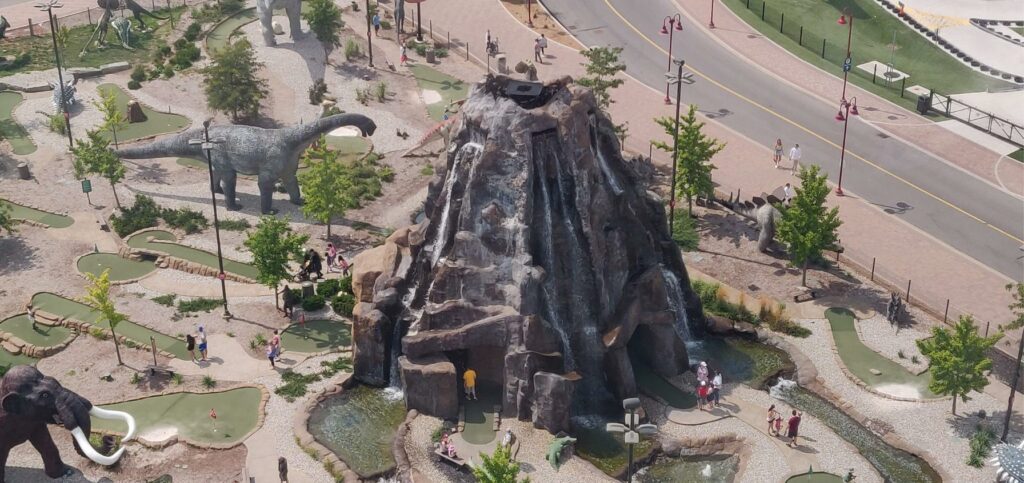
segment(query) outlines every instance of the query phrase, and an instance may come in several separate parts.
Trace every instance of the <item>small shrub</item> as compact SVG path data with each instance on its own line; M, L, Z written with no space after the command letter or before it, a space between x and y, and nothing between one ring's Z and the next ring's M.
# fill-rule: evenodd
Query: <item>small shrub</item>
M171 65L167 65L162 68L162 76L169 79L175 75L175 71Z
M210 298L198 298L186 301L181 299L178 303L178 311L183 314L195 312L207 312L207 313L216 308L222 306L222 300Z
M217 383L215 379L208 375L204 375L201 382L202 386L207 389L211 389L215 387Z
M383 81L379 81L375 86L375 94L378 102L385 102L387 95L387 84Z
M901 349L899 349L897 354L900 359L906 359L906 357L903 350Z
M805 338L812 334L810 330L787 318L780 318L766 321L766 325L773 331L800 338Z
M131 377L130 380L130 384L135 385L139 384L142 380L142 375L138 372L134 372Z
M243 0L219 0L219 9L223 14L228 15L236 12L242 9L245 5Z
M354 296L347 293L341 293L332 300L331 305L335 313L347 317L351 317L356 302Z
M987 458L995 441L995 435L993 431L985 425L980 424L976 427L976 431L970 440L969 445L970 451L967 464L974 467L979 468L984 467L984 462Z
M310 87L308 92L311 105L318 105L323 102L324 96L327 92L327 87L323 79L317 79Z
M131 80L127 83L128 90L137 90L141 88L141 84L139 81Z
M448 50L443 48L435 48L435 57L438 58L446 58L449 54Z
M335 105L331 105L325 109L321 116L322 118L327 117L338 114L343 114L345 111L342 110Z
M337 295L339 292L340 279L326 279L316 285L316 293L326 299L330 299Z
M284 384L276 388L274 392L281 396L289 402L293 402L296 399L306 395L308 384L318 381L322 378L319 374L301 374L288 369L282 373L281 377Z
M67 123L62 114L56 114L52 115L48 115L48 126L52 133L53 132L61 135L65 135L67 131Z
M176 385L181 385L183 382L183 376L179 373L176 373L172 374L171 379L175 384Z
M251 228L251 224L245 219L225 219L218 222L220 230L233 231L243 231L249 228Z
M420 173L422 175L426 176L430 176L434 175L434 169L432 165L431 164L427 164L421 168Z
M193 21L187 28L184 34L183 38L189 42L193 42L197 40L201 32L202 27L200 23Z
M392 28L392 24L388 21L383 19L380 23L382 29L387 30L391 30Z
M266 345L268 341L266 340L265 336L261 333L257 333L249 342L249 347L254 350L258 350Z
M353 294L352 285L352 276L342 278L338 279L340 284L338 286L339 292L343 292L349 294Z
M110 336L108 332L103 329L97 327L93 327L89 329L89 334L93 337L99 340L107 340Z
M916 355L912 355L911 358L911 362L914 364L918 364L919 362L919 360L917 356Z
M230 331L226 333L227 336L232 338L236 337L236 334L233 332Z
M352 369L351 360L346 357L340 357L332 361L321 361L320 364L324 369L320 373L322 377L331 377L342 371L348 371Z
M389 166L384 165L378 171L378 175L381 181L388 182L392 182L395 177L395 173L393 169Z
M444 425L440 425L433 430L431 434L431 442L436 444L440 441L445 430Z
M174 45L174 50L179 51L185 48L191 41L183 37L176 40L173 45Z
M111 215L110 222L114 230L119 236L123 237L129 234L142 229L156 226L160 212L160 208L152 198L144 195L138 195L130 208L122 209L120 215Z
M426 52L428 49L427 45L424 43L416 43L413 48L414 50L419 56L424 57L426 56Z
M159 48L158 52L160 56L164 58L169 57L172 53L172 48L167 45L163 45Z
M358 43L354 39L350 38L345 42L344 48L344 54L347 60L351 60L357 58L361 56L361 50Z
M304 298L301 303L302 309L307 312L310 312L322 309L326 305L324 296L317 294Z
M207 228L210 223L203 213L184 207L176 209L164 208L161 213L162 218L169 226L183 230L188 234L192 234L197 233Z
M145 67L141 65L136 65L130 75L130 79L138 82L142 82L146 80L146 74Z

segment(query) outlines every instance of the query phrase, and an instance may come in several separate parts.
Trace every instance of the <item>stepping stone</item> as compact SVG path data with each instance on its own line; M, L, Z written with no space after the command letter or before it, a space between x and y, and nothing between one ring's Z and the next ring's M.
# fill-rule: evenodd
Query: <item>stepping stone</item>
M6 351L14 355L19 355L22 351L21 347L14 344L9 341L3 341L0 345Z
M872 368L868 370L874 375L881 375L882 373L882 372L876 369L875 369Z

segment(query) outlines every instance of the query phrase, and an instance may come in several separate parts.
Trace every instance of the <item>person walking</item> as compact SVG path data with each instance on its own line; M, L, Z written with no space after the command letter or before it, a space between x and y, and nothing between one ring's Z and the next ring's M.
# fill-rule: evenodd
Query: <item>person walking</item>
M799 171L800 167L799 163L802 155L801 150L799 144L795 144L789 152L789 159L791 163L791 175L796 176Z
M783 153L783 144L781 138L777 138L775 145L773 147L773 161L776 169L778 169Z
M783 188L783 200L785 205L789 207L792 197L792 187L788 181Z
M199 343L198 346L201 356L201 361L207 361L208 353L208 346L207 335L205 331L203 326L198 326L198 332L199 336L198 339Z
M723 380L721 372L716 370L714 378L712 379L711 388L711 398L713 401L713 406L716 408L720 405L720 394L723 382Z
M333 243L328 242L325 253L326 261L329 273L335 271L334 267L336 263L337 255L337 250Z
M283 286L282 295L282 299L283 309L285 317L290 317L293 315L295 303L296 301L293 292L287 284Z
M794 409L791 416L788 421L788 430L787 435L791 440L789 444L790 447L794 447L798 446L798 431L801 420L802 413Z
M471 399L476 400L477 398L475 387L476 383L477 374L472 368L467 368L463 375L464 385L464 389L467 400Z
M772 436L778 436L778 431L777 420L781 418L781 417L774 404L769 407L767 414L768 434Z
M405 65L406 65L408 59L407 54L407 48L405 43L404 41L401 45L400 54L400 65L404 66Z
M287 461L285 457L278 457L278 468L280 483L288 483L288 466Z
M273 332L272 337L269 343L274 347L275 359L280 362L280 356L282 352L281 339L279 330L275 329Z
M708 367L706 361L701 361L697 369L697 380L700 382L707 383L709 380Z
M195 363L198 363L195 353L196 345L196 341L195 337L191 334L186 334L185 338L186 342L186 350L190 353L192 361Z
M375 12L371 20L374 30L375 36L379 37L379 31L381 27L381 20L379 14Z
M536 39L535 40L534 50L535 54L535 61L539 63L543 64L542 55L542 49L540 43L540 38Z
M542 57L546 57L546 49L548 46L548 41L545 35L545 34L542 33L540 38L538 41L539 44Z
M347 260L343 256L340 252L338 255L338 263L340 267L341 271L343 277L349 277L350 273L349 270L350 266Z
M319 253L315 249L311 248L307 251L306 259L307 257L307 273L316 273L319 280L323 279L322 265L323 265L322 259Z

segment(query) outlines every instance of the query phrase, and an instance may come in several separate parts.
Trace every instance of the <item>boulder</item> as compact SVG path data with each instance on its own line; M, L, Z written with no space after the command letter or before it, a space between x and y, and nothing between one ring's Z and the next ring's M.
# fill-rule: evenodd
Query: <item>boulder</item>
M534 404L533 413L533 426L544 429L554 434L571 431L570 422L572 402L575 385L581 377L574 373L562 375L546 372L537 372L533 377L534 386L533 393Z
M377 279L384 271L384 254L386 250L386 244L363 251L352 259L352 289L357 301L364 302L372 302L373 298L372 290Z
M127 105L127 119L129 123L136 123L145 122L147 118L141 106L138 101L132 100Z
M380 386L388 383L389 371L389 353L391 334L393 329L391 320L382 312L378 310L372 310L355 318L353 325L353 374L356 379L367 384Z
M458 418L459 404L458 382L455 366L444 356L440 354L431 354L420 357L409 357L403 356L399 358L399 366L408 409L412 409L446 419Z

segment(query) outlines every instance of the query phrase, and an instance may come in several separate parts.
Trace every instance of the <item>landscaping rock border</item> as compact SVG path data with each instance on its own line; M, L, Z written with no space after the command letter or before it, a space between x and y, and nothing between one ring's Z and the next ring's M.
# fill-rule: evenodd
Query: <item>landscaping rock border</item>
M743 478L747 463L751 455L749 447L745 442L744 438L737 437L735 433L730 432L721 435L702 438L698 437L694 438L688 437L677 439L664 439L661 443L661 452L665 455L671 457L698 456L709 456L719 454L732 454L739 457L739 464L735 477L735 481L744 481Z
M126 240L145 232L155 230L167 231L175 236L175 242L156 240L152 243L179 243L179 236L172 231L161 227L148 227L133 232L123 238L118 238L119 248L117 254L124 258L134 260L142 260L144 255L156 258L156 268L169 268L188 273L217 278L220 273L218 269L179 258L153 250L131 247L127 245ZM225 279L242 283L257 284L257 281L235 274L225 272Z
M67 338L58 344L50 346L40 346L34 345L23 340L11 333L0 330L0 345L2 345L3 349L15 355L22 354L33 358L40 359L51 356L63 350L80 334L76 329L71 329L71 332ZM37 323L49 326L58 326L61 324L55 324L50 321L38 320ZM14 316L21 315L16 313ZM37 319L39 314L37 311Z
M308 421L313 410L321 403L330 397L338 396L356 383L349 372L337 376L337 381L333 385L329 385L319 392L308 397L300 410L296 411L293 426L293 430L298 445L315 459L322 462L327 470L340 481L347 483L357 483L361 481L360 476L352 470L335 453L318 442L308 430ZM373 479L376 475L372 475L369 479Z

